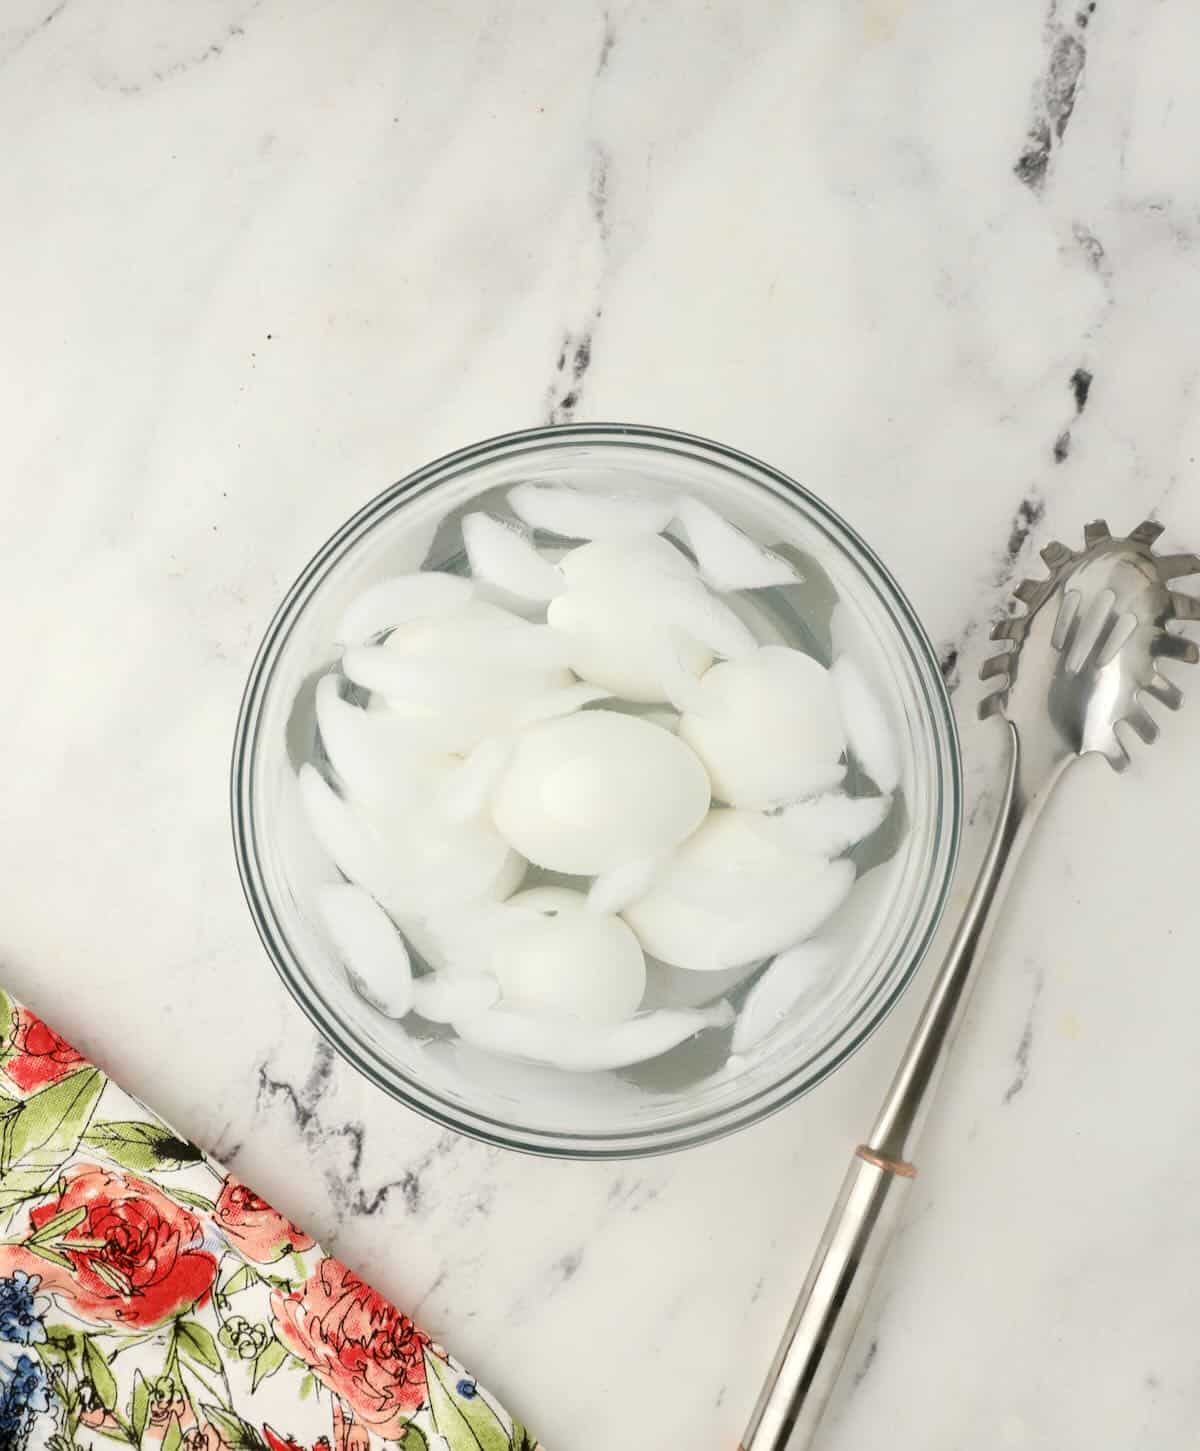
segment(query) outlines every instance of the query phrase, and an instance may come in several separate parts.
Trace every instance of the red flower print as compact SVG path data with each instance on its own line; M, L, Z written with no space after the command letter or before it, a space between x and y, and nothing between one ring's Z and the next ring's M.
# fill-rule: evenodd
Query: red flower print
M392 1305L335 1258L325 1258L301 1288L288 1294L273 1292L272 1305L278 1338L307 1365L317 1379L344 1401L367 1428L385 1438L396 1439L411 1416L425 1403L426 1393L424 1351L430 1339Z
M313 1247L314 1240L233 1176L229 1175L225 1180L216 1202L214 1219L231 1244L249 1259L260 1264L272 1263L293 1251L304 1251Z
M268 1425L263 1426L263 1435L271 1451L307 1451L304 1447L290 1436L283 1436L277 1433ZM313 1451L331 1451L329 1439L321 1436L314 1444Z
M228 1444L215 1428L208 1422L201 1426L196 1426L184 1433L182 1443L184 1451L228 1451Z
M70 1271L38 1261L44 1289L62 1294L82 1319L141 1328L153 1327L207 1296L216 1274L217 1260L203 1248L200 1221L147 1181L93 1165L78 1165L64 1172L59 1197L32 1210L29 1221L35 1231L55 1216L81 1208L86 1212L82 1221L66 1235L60 1247L73 1266Z
M5 1066L6 1074L22 1092L28 1093L59 1080L76 1068L85 1065L87 1060L39 1018L23 1006L18 1006L13 1013L14 1027L10 1050L12 1054Z

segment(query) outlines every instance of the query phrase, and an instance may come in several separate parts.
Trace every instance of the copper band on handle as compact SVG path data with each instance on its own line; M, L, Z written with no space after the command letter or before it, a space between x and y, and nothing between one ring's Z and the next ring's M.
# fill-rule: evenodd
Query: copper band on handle
M903 1178L912 1179L917 1175L916 1166L906 1161L891 1159L879 1154L866 1145L860 1144L855 1151L856 1156L868 1163L884 1171Z

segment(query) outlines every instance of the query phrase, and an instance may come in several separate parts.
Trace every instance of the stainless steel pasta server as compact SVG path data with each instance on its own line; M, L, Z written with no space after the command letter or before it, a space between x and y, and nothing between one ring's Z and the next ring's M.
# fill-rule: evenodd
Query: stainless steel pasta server
M811 1444L912 1178L916 1138L980 963L990 927L1040 813L1067 766L1088 753L1100 753L1119 771L1130 761L1117 727L1127 727L1148 743L1159 733L1146 699L1176 709L1182 694L1158 669L1160 659L1196 663L1200 649L1168 628L1177 621L1200 621L1200 600L1170 589L1173 579L1200 572L1200 555L1157 555L1152 548L1163 526L1146 520L1126 538L1113 538L1103 520L1087 525L1083 549L1076 552L1055 541L1041 551L1050 578L1022 580L1014 595L1026 610L996 624L991 637L1006 647L984 663L980 674L999 686L981 702L980 714L1002 719L1008 736L1008 765L998 818L971 897L870 1136L858 1147L741 1445L741 1451L800 1451Z

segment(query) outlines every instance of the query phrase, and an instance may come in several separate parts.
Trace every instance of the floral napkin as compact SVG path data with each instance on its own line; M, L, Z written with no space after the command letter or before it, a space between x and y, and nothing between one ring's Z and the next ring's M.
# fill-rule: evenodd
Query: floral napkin
M313 1239L159 1120L24 1007L0 995L0 1451L109 1451L116 1445L155 1451L380 1451L385 1444L407 1451L541 1451L533 1439L448 1353L345 1265L323 1252Z

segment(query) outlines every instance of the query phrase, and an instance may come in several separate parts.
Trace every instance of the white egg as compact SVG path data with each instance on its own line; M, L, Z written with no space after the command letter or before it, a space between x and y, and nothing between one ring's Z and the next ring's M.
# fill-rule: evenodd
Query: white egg
M335 640L347 646L365 642L387 630L414 620L451 614L466 605L472 598L473 586L470 580L438 571L424 571L383 580L357 597L345 612L336 631Z
M810 656L788 647L765 646L747 658L718 663L703 675L694 708L684 712L679 735L695 750L708 769L715 798L739 806L765 808L825 788L846 742L829 673Z
M678 849L669 867L646 895L622 913L648 954L672 965L696 971L716 971L748 964L779 951L811 935L845 898L854 881L854 866L848 861L829 862L817 856L785 852L774 845L745 812L712 810L702 827Z
M352 984L366 1002L388 1016L398 1018L405 1016L412 1006L412 974L407 946L392 921L374 899L359 886L351 884L322 886L317 897L318 913L330 936Z
M843 655L836 660L830 672L836 694L836 698L851 748L873 780L885 794L893 792L899 784L901 771L896 742L884 709L859 667L849 656Z
M567 538L605 540L658 534L670 522L674 505L670 499L655 499L646 494L619 494L592 492L561 486L524 483L510 490L507 497L513 512L530 527Z
M495 918L498 924L488 964L490 972L500 981L505 1005L537 1016L597 1023L616 1023L631 1017L637 1011L646 985L643 953L631 929L618 917L588 911L585 894L562 888L540 887L516 895Z
M781 586L801 582L801 576L786 560L759 545L702 501L684 496L677 500L676 517L683 528L704 579L716 589L723 591Z
M522 1058L576 1072L590 1072L627 1066L659 1056L706 1029L729 1027L735 1015L729 1004L723 1001L695 1011L654 1011L615 1025L548 1021L499 1006L491 1011L454 1021L455 1030L463 1041L495 1053Z
M518 527L487 514L477 512L466 515L462 523L462 532L472 576L520 598L538 601L549 601L566 588L566 582L560 571L540 554L526 533Z
M501 833L525 857L548 870L587 875L604 873L629 862L666 851L687 837L704 818L710 797L708 777L693 751L671 733L628 715L599 708L540 723L522 732L513 758L495 795L494 818Z

